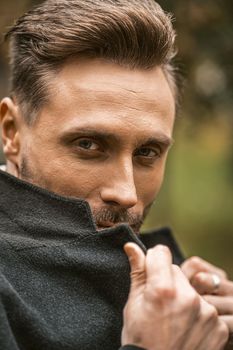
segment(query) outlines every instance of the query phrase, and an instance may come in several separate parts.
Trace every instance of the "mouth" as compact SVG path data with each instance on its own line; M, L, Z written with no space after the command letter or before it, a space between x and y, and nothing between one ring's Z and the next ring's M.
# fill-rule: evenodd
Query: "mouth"
M97 231L100 231L108 228L112 228L117 226L121 224L125 224L131 227L132 230L137 234L139 234L139 230L138 225L130 225L129 223L125 222L121 222L115 223L108 221L100 221L102 222L98 222L96 226L97 226Z
M97 225L97 230L102 230L108 228L114 227L120 224L118 223L119 224L115 223L114 223L110 221L100 221L102 222L98 222Z

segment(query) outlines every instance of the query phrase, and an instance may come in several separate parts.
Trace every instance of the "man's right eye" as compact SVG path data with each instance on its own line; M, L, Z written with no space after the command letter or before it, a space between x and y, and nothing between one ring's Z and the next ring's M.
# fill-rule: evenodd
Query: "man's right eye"
M97 151L101 149L100 148L98 144L92 140L88 139L80 139L75 141L75 145L79 147L80 148L87 150L93 151Z

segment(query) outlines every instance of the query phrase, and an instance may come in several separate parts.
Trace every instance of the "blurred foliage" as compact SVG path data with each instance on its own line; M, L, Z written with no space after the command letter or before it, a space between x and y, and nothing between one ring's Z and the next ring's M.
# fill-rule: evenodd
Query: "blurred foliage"
M174 229L175 233L187 255L199 255L220 266L227 270L230 276L233 277L233 118L232 114L233 106L233 68L232 64L233 54L233 2L229 0L190 0L166 0L158 1L166 11L173 13L175 18L174 25L177 31L177 44L179 51L177 62L179 69L185 78L185 88L182 109L178 118L175 131L175 142L169 158L164 186L148 220L145 227L168 224Z
M165 10L174 14L174 25L177 31L177 44L179 51L176 61L186 81L182 109L178 117L175 130L175 142L169 158L164 186L145 224L145 229L155 226L168 225L172 226L178 239L187 255L198 255L226 269L231 277L233 278L233 181L233 119L232 115L233 105L233 69L232 65L233 53L233 2L229 0L162 0L158 1ZM41 1L19 0L0 0L0 29L3 34L9 25L21 14L32 5ZM0 51L0 97L4 96L7 92L8 71L7 64L7 45L2 45Z

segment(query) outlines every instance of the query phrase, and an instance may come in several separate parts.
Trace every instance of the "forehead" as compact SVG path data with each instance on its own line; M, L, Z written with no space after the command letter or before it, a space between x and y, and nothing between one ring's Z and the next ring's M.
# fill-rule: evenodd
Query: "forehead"
M161 130L169 136L171 136L174 121L175 111L175 102L169 85L161 68L157 67L149 70L139 69L131 69L100 59L81 59L67 63L63 68L52 80L50 88L50 96L48 105L44 108L41 114L42 121L48 120L53 124L56 117L56 126L65 128L80 127L91 125L97 128L114 128L115 132L121 131L122 132L131 130L135 132L146 132L152 129Z

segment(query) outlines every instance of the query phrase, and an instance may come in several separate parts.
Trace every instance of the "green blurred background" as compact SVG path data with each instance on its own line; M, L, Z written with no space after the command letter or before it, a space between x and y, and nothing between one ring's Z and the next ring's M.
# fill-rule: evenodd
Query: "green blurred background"
M175 131L175 144L172 149L169 158L164 186L144 226L146 230L154 226L168 225L172 227L186 255L198 255L226 269L230 277L233 278L233 115L233 69L232 65L233 57L233 0L165 0L158 1L165 10L174 14L174 25L177 31L177 45L179 49L177 63L186 81L182 107L177 120ZM3 34L17 17L33 5L41 1L23 0L0 0L0 29ZM1 45L0 52L0 98L7 94L8 69L7 64L7 45Z

